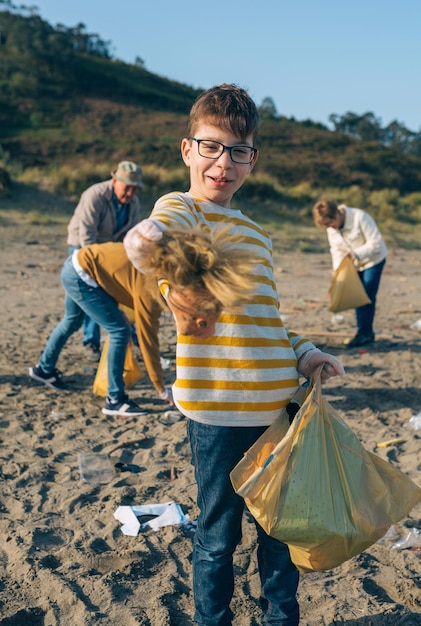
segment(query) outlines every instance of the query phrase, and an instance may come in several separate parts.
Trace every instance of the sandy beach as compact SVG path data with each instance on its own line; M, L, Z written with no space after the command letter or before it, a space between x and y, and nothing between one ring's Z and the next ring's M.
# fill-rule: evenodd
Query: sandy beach
M191 564L193 525L169 525L156 530L141 530L137 536L126 536L114 516L117 507L175 502L193 522L197 516L194 480L183 417L176 412L167 412L146 377L138 382L128 393L149 408L149 416L125 419L103 416L101 410L103 399L92 394L95 366L84 359L80 332L72 337L63 351L58 366L70 388L61 394L30 380L27 368L35 363L63 310L64 293L60 283L60 270L66 255L66 219L47 225L31 224L13 214L10 200L0 202L1 253L0 314L0 467L2 486L0 505L0 626L193 626ZM311 338L318 346L340 358L347 376L330 380L325 387L325 396L357 434L364 446L407 474L421 486L421 433L407 423L421 411L421 329L411 328L421 317L421 252L390 249L379 293L375 343L364 350L345 350L341 342L355 332L353 310L335 317L328 309L328 290L331 268L327 245L325 253L274 253L282 316L287 327ZM416 549L390 550L394 540L382 540L333 570L303 575L299 589L302 626L415 626L421 624L421 551ZM233 605L236 626L260 625L259 592L254 525L249 514L244 515L244 538L235 555L236 589ZM103 485L81 481L77 455L86 453L108 454L112 471L111 480ZM168 365L165 374L168 385L174 380L174 326L169 315L162 316L161 352ZM421 503L394 527L398 538L404 537L414 528L421 530ZM400 437L402 442L380 449L377 443Z

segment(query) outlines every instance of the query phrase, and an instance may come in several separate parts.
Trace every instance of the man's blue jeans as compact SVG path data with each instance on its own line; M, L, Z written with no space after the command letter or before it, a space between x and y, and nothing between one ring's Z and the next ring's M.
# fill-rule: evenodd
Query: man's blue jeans
M93 320L89 316L85 315L82 326L83 332L83 346L90 343L99 347L100 345L101 334L100 325ZM69 255L71 256L74 250L81 248L74 246L69 246Z
M198 492L197 501L200 510L194 542L193 559L193 586L195 606L195 621L201 626L231 626L233 615L229 607L234 588L233 554L242 537L241 525L245 501L235 493L230 480L229 474L245 452L259 437L267 427L223 427L206 425L189 419L187 425ZM262 625L297 626L299 622L299 609L296 597L299 575L291 560L288 546L268 536L256 522L257 534L257 554L261 585Z
M359 334L369 336L373 334L373 326L376 304L376 298L383 269L385 264L385 259L383 261L374 266L362 271L358 272L361 281L369 298L371 299L371 303L355 309L357 324L357 330Z
M126 350L130 336L130 325L123 311L118 307L118 303L100 287L91 287L80 279L73 266L70 256L64 264L61 276L63 285L66 292L65 299L65 315L53 331L49 338L45 349L40 357L39 364L45 372L49 372L54 369L62 349L71 335L81 328L85 314L89 316L109 333L110 339L108 351L108 396L115 401L125 398L125 392L123 375Z

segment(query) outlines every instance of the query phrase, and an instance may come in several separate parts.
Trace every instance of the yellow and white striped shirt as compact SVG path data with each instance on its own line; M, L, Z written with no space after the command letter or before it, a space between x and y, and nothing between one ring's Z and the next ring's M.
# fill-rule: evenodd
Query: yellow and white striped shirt
M313 347L312 343L285 329L279 313L279 300L273 273L272 244L265 230L238 210L222 207L210 202L196 199L189 193L174 193L165 195L158 200L149 218L166 227L174 226L188 228L203 222L210 226L231 224L233 231L243 235L245 246L249 246L261 259L261 263L255 265L255 298L238 314L222 313L218 319L215 334L207 340L179 334L177 342L176 363L176 381L173 387L174 400L180 411L189 418L207 424L221 426L259 426L271 424L294 394L298 386L297 359Z

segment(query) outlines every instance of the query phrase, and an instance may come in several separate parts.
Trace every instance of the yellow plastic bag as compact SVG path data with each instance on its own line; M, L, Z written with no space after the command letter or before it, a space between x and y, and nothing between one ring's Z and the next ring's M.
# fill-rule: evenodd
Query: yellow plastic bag
M123 377L126 389L132 386L145 375L134 354L132 340L130 340L126 350L126 352ZM101 354L95 379L93 385L93 393L100 396L105 397L107 396L108 384L108 374L107 361L109 342L109 336L107 336Z
M371 302L359 277L353 261L349 256L345 256L340 265L334 274L329 289L330 301L328 311L337 312L360 307Z
M404 517L421 498L421 490L402 472L389 463L364 449L356 435L321 395L320 368L309 386L308 394L290 427L285 411L247 452L231 473L231 480L236 492L243 497L251 513L266 532L289 546L292 560L302 573L333 568L359 553L382 537L392 525Z

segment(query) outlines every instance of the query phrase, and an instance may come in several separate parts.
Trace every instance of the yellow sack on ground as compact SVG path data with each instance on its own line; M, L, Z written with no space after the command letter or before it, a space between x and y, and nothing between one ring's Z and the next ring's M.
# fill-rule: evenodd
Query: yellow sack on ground
M384 535L389 527L404 517L421 498L421 490L402 472L389 463L364 449L358 438L338 414L321 395L320 369L314 378L305 400L290 427L285 411L246 453L231 473L231 481L236 492L243 497L252 515L268 534L289 545L292 560L302 573L333 568L366 549Z
M353 261L349 256L345 256L340 265L335 272L329 288L330 301L328 309L333 312L337 312L360 307L371 302L359 277Z
M126 389L134 385L134 384L144 376L144 373L134 354L134 346L132 340L130 340L126 350L126 352L123 377ZM93 385L93 393L100 396L105 397L107 396L108 386L108 374L107 361L109 342L109 336L107 336L101 354L95 379Z

